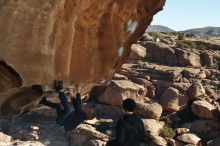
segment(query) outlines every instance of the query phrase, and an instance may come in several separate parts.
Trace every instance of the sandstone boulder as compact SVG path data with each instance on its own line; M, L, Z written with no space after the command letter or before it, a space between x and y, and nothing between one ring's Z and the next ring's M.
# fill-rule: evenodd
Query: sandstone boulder
M185 146L185 143L184 143L180 141L168 138L167 141L170 146Z
M179 128L175 129L177 135L185 134L186 133L190 131L189 129L185 128Z
M203 69L202 68L198 74L197 74L196 78L199 79L204 79L208 76L205 74L208 74L206 73L208 72Z
M102 146L102 144L106 143L108 140L108 136L97 131L96 130L95 128L89 125L84 124L80 124L82 125L79 125L76 129L72 131L68 134L69 136L70 145L73 146L78 145L82 146L80 145L88 145L89 143L89 146ZM92 145L92 142L93 144L95 140L96 141L95 143L97 144Z
M41 143L42 142L34 141L21 141L17 140L13 142L8 145L19 146L47 146Z
M139 40L140 42L149 41L154 41L154 38L150 35L148 33L144 33L143 36L141 36Z
M216 107L213 106L213 105L206 101L202 101L198 100L200 101L194 101L191 106L192 112L196 115L201 118L210 119L215 119L214 116L214 114L213 113L216 108Z
M135 100L137 102L143 103L145 100L147 91L144 87L134 83L130 81L124 80L119 80L115 81L111 81L111 82L108 87L107 87L105 92L101 95L97 97L96 97L98 101L103 103L115 106L121 107L122 105L123 100L127 98L131 98Z
M190 133L187 133L180 135L176 138L181 141L189 144L193 144L196 145L201 139L197 136L194 134Z
M0 133L0 142L5 143L11 143L12 139L12 137L1 132Z
M148 138L152 138L159 135L160 128L161 129L162 129L165 123L163 122L158 121L154 119L144 119L143 121L145 126L145 130L147 134Z
M167 142L164 138L159 136L155 136L152 140L153 144L155 144L157 146L167 146Z
M155 93L156 89L153 84L149 81L145 79L141 78L133 78L132 81L133 82L142 86L146 89L147 89L147 91L146 96L151 99L153 99L155 97Z
M136 113L141 116L145 118L150 118L159 120L162 114L162 106L160 104L156 103L146 103L144 104L138 104L137 108L135 112Z
M18 139L24 141L38 141L39 139L39 132L31 129L30 127L24 127L26 128L22 127L14 127L10 129L9 134L10 135L15 139Z
M192 100L200 98L204 98L206 95L205 89L204 88L201 83L197 82L194 82L189 88L187 92L190 96L191 101Z
M209 66L213 66L214 62L213 59L214 55L210 52L203 52L201 55L202 60L203 64L204 65Z
M187 66L200 67L201 65L200 60L200 56L197 54L193 52L188 51L180 49L176 49L175 51L178 61L178 65L183 66Z
M167 45L172 45L173 43L173 42L172 38L164 38L160 39L161 42Z
M143 45L146 49L147 54L146 59L150 61L162 63L162 64L175 65L177 64L177 59L175 53L175 52L172 48L167 45L163 43L147 42L149 41L145 42L144 43Z
M132 78L133 74L133 71L129 70L128 68L124 68L124 64L122 67L122 68L117 71L117 73L121 74L129 78L129 79Z
M181 93L176 89L171 87L167 89L162 95L159 100L159 102L162 106L164 110L170 112L174 112L178 111L188 105L189 99L189 97L185 94Z
M145 58L146 56L146 48L145 48L139 44L133 44L131 47L131 52L129 58L129 60L141 60Z
M113 78L113 80L127 80L129 78L121 74L116 73Z
M191 125L190 130L195 133L199 135L200 137L201 138L206 140L210 140L219 136L220 132L220 126L218 121L214 120L198 120L194 121Z
M88 93L93 86L99 84L104 84L111 79L114 73L125 61L129 56L131 46L145 31L155 13L162 9L165 1L161 0L150 1L134 0L128 3L127 1L118 1L110 0L101 2L97 1L58 0L36 0L24 1L4 0L0 2L0 76L1 80L0 83L1 87L0 92L0 106L2 111L6 108L3 104L9 105L7 114L0 113L2 115L10 116L21 113L28 108L33 106L32 102L37 102L36 99L31 99L27 96L19 93L11 94L8 98L3 98L5 91L11 92L15 87L19 89L22 87L31 87L32 85L51 86L54 80L64 80L66 85L79 84L83 86L82 94ZM25 105L17 105L14 110L10 105L15 105L12 102L21 98Z
M174 69L171 67L163 65L151 64L146 64L144 68L144 70L137 70L140 72L144 73L146 75L150 76L150 79L161 80L172 82L176 82L180 81L182 76L181 73L182 69L181 68L177 68L177 67Z
M207 77L206 72L206 71L202 69L188 68L184 68L184 69L181 73L183 77L191 81L196 78L199 79L205 79Z
M23 141L17 140L13 141L12 137L1 132L0 133L0 145L3 146L46 146L40 142L36 141Z

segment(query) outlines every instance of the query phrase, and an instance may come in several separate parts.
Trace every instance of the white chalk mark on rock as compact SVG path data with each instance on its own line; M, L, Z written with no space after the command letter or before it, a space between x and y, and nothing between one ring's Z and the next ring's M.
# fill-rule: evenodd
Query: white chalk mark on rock
M130 19L127 24L127 32L134 33L135 29L136 30L138 23L139 22L132 20L134 19Z
M121 57L122 56L124 52L124 48L122 47L121 46L118 50L118 56Z

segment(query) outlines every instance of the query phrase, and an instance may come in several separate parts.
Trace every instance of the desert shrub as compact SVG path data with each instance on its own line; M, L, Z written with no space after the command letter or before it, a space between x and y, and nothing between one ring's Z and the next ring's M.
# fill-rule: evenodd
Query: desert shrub
M139 68L141 68L145 67L145 63L141 60L140 59L137 63Z
M175 133L174 129L170 127L169 128L166 124L161 130L160 128L159 135L161 136L165 138L165 137L168 138L174 138L176 134Z
M200 50L207 50L207 47L205 45L201 44L196 47L196 48Z
M161 130L160 128L159 135L161 136L165 138L165 137L168 138L174 138L176 134L174 128L173 130L174 122L175 121L171 120L172 119L168 117L166 120L165 124Z
M185 36L184 33L178 33L177 39L180 40L185 40Z
M174 123L174 122L169 116L166 120L165 125L169 127L173 127Z
M160 38L160 33L156 32L149 32L148 34L153 37L154 41L155 40L158 38Z
M188 40L177 40L176 45L177 48L194 48L200 50L207 50L207 46L203 44L196 44L195 42Z
M195 42L187 40L178 40L176 43L176 47L179 48L197 48L197 46Z

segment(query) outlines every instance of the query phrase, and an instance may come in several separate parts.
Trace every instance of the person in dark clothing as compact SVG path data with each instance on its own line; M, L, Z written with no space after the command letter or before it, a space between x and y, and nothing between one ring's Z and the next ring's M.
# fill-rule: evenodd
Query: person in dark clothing
M145 130L143 122L140 117L135 114L134 111L136 107L136 104L134 100L132 99L127 99L123 101L123 109L125 113L125 114L122 119L119 120L116 125L116 135L115 139L108 142L107 145L108 146L140 146L140 143L145 141Z
M63 87L63 82L58 82L58 83L55 87L56 90L59 94L59 98L61 102L62 103L54 103L47 100L46 97L43 97L41 101L39 103L55 109L56 109L57 116L56 119L56 123L61 126L64 126L65 131L69 131L74 129L81 123L85 120L85 115L83 111L82 110L82 106L81 97L78 89L80 88L77 85L77 93L75 97L73 93L73 92L70 88L69 93L71 97L72 105L68 102L66 95L64 92ZM74 106L74 111L73 109ZM72 106L73 104L73 108Z

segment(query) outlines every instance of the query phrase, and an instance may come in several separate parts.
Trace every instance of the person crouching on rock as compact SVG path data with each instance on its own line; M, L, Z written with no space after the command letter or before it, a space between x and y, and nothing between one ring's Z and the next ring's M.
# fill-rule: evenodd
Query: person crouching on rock
M55 89L59 95L59 100L60 98L61 103L54 103L47 100L46 97L43 97L41 101L39 103L55 109L56 109L57 116L56 119L56 123L61 126L64 126L65 131L67 132L74 129L86 119L84 112L82 110L82 105L80 91L80 86L76 85L77 91L77 93L74 97L74 94L73 89L69 89L69 93L71 97L72 105L68 102L66 94L64 92L64 86L63 81L58 81L60 82L55 83ZM74 107L75 110L73 110L73 108ZM71 106L73 105L73 107Z
M141 142L144 142L145 140L145 131L144 124L140 117L135 114L134 111L136 107L137 106L135 101L132 99L128 99L130 98L123 100L123 110L125 114L124 115L122 119L117 122L116 127L116 135L115 139L108 142L107 145L108 146L140 146Z

